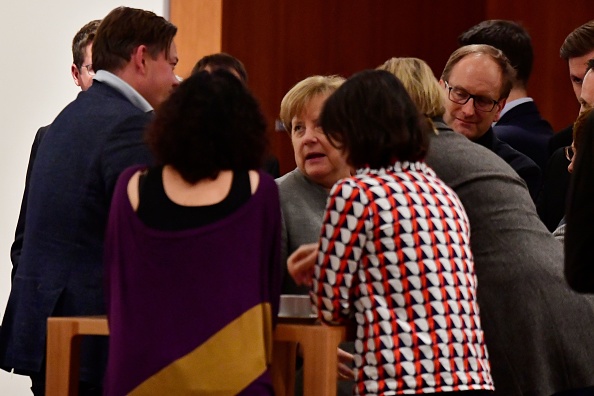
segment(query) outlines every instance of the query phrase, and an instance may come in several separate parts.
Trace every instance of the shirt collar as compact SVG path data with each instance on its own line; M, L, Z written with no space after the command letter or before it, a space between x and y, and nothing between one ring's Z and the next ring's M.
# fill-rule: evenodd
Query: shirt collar
M529 102L531 102L534 100L530 97L523 97L525 98L520 98L506 103L499 116L499 119L501 119L505 113L512 109L513 108L521 104ZM496 126L496 122L492 124Z
M141 95L130 85L125 81L114 74L105 70L98 70L93 78L93 79L106 84L120 93L130 101L135 106L144 112L148 112L153 111L153 108L145 98Z

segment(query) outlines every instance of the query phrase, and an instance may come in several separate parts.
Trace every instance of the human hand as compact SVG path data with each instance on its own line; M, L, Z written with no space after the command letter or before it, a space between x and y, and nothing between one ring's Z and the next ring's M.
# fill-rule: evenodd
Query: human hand
M311 286L315 263L316 263L318 251L318 244L316 243L302 245L290 255L287 261L287 268L289 273L296 283L298 285L304 285Z
M355 378L354 371L351 367L354 360L353 355L339 348L338 349L338 369L337 376L339 380L354 380Z

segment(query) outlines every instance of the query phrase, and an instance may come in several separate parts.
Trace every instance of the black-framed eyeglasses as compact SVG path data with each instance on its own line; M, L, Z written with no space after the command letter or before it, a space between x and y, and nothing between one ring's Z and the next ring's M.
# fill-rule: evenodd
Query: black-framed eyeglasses
M494 100L488 97L483 96L479 95L474 95L469 93L462 89L450 86L448 82L444 80L448 93L448 99L453 102L459 104L463 105L467 103L470 99L473 99L473 104L474 108L480 111L485 112L492 112L499 102L499 100Z
M572 160L575 155L575 150L573 146L565 146L564 149L565 157L566 157L568 161L572 161Z
M82 65L82 68L85 68L90 76L94 76L95 74L95 70L94 72L93 66L92 64L88 64L86 65Z

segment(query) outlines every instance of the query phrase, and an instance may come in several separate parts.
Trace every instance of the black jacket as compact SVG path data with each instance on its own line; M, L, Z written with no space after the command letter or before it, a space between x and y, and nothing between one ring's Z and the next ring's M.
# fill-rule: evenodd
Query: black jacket
M514 149L508 144L498 139L493 132L493 128L490 128L485 134L474 142L489 149L495 153L511 166L516 172L526 183L533 201L536 202L541 183L541 171L537 164L527 156Z

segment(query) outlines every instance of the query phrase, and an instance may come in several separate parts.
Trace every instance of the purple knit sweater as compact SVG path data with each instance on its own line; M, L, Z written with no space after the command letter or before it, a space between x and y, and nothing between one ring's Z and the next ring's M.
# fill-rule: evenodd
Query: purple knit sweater
M105 242L106 297L110 334L109 359L105 383L105 394L120 395L151 389L172 394L187 394L200 391L209 393L224 389L243 394L273 394L267 367L261 362L272 331L270 317L276 318L280 289L280 211L277 187L272 178L260 171L260 184L252 197L236 211L219 221L199 228L179 231L159 231L146 226L138 219L129 202L126 186L138 167L124 171L118 181L113 198ZM223 375L241 380L217 381Z

